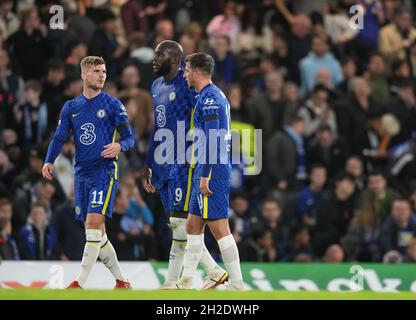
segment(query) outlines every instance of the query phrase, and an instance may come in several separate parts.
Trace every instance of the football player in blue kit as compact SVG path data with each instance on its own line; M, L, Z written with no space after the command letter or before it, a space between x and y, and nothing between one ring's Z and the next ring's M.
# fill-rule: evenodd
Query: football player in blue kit
M100 258L113 275L116 281L115 288L131 288L131 285L122 272L114 248L107 237L105 229L105 219L112 217L113 206L118 188L119 178L118 156L120 152L125 152L134 146L134 140L129 123L126 109L119 100L102 91L106 77L106 69L105 62L101 57L87 56L81 62L81 77L84 83L83 92L79 97L67 101L63 106L56 131L49 146L42 172L46 179L52 180L54 162L71 132L73 136L76 150L74 187L75 193L75 209L76 219L85 222L86 234L86 241L79 275L67 288L82 288L98 257ZM116 142L117 133L121 138Z
M187 224L187 244L185 249L183 273L177 285L177 289L189 289L203 250L203 244L201 236L207 223L218 244L224 264L229 274L231 289L244 290L244 285L240 265L239 254L235 240L230 231L228 220L229 198L231 168L230 151L231 140L230 123L230 105L224 94L211 80L214 64L213 58L205 53L194 53L186 57L185 76L189 86L195 88L199 94L194 113L194 161L196 165L193 178L193 184Z
M184 150L177 150L177 139L185 139L185 135L181 136L177 133L181 131L186 134L192 126L193 108L196 102L196 92L188 87L181 65L183 52L181 46L175 41L167 40L160 43L155 50L153 65L154 74L158 76L154 81L151 88L154 110L154 126L149 145L143 182L144 189L148 192L153 193L158 189L164 209L169 218L169 224L172 231L172 243L170 252L168 272L165 283L162 285L162 289L176 289L176 284L182 271L184 251L187 242L186 221L188 214L192 183L193 169L185 158L181 161L177 158L184 155L186 147L192 145L192 141L184 142ZM212 289L225 282L228 278L227 272L217 265L204 245L203 236L201 233L202 255L200 262L207 273L202 289ZM158 152L163 142L159 134L166 130L170 131L174 140L169 143L165 152Z

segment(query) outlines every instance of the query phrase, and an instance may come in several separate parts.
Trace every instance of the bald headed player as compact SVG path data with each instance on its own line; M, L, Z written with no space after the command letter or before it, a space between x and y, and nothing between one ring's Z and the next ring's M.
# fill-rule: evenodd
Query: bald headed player
M167 278L161 289L176 289L176 283L179 279L183 264L184 252L187 241L186 224L188 213L193 169L188 163L180 164L177 160L178 151L176 147L178 127L178 122L185 124L183 129L186 134L192 126L193 108L196 102L196 92L189 88L184 76L184 72L180 68L183 51L180 45L174 41L167 40L160 43L155 50L153 65L154 74L159 77L152 84L151 92L153 97L154 115L154 126L147 155L145 173L143 184L146 192L154 193L158 188L164 209L169 217L169 223L173 233ZM207 272L207 276L202 289L212 289L225 282L228 278L227 272L217 265L204 245L200 262ZM174 135L175 143L170 144L170 149L166 151L174 160L174 164L160 164L162 155L157 153L160 142L158 137L162 129L169 129ZM201 234L202 244L205 235ZM190 146L191 141L185 147ZM184 153L184 150L178 152Z

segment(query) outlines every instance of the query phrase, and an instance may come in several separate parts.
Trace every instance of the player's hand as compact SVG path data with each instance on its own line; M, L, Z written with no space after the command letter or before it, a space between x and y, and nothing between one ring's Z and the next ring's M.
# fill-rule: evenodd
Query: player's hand
M203 195L208 196L212 196L213 194L209 187L209 178L205 177L201 177L200 182L200 190Z
M105 150L100 154L105 158L115 158L121 151L121 145L118 143L112 143L104 146Z
M153 193L157 190L156 189L152 184L151 182L152 172L151 168L147 167L146 166L144 170L143 181L143 187L147 193Z
M45 163L42 169L42 173L43 177L51 181L53 178L52 173L53 169L53 165L50 163Z

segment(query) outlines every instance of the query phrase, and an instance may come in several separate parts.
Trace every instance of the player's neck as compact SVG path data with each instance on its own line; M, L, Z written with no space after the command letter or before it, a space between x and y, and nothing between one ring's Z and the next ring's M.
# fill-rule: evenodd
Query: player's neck
M195 88L197 92L201 92L201 90L207 86L212 83L211 80L212 79L202 79L204 80L200 79L202 80L200 81L194 85L194 89Z
M164 76L165 81L170 81L176 77L179 71L179 68L176 68L172 70L168 74Z
M88 99L92 99L99 95L101 93L101 89L94 90L94 89L84 87L83 90L83 95Z

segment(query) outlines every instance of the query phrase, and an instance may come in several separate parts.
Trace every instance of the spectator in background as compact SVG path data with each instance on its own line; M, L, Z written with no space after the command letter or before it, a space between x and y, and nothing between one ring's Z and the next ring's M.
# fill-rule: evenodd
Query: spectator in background
M404 262L411 263L416 263L416 238L413 237L413 238L408 245L406 252L406 254L404 258Z
M324 165L319 164L315 164L310 167L309 181L309 185L302 190L298 195L296 207L295 211L296 223L298 224L300 223L310 227L314 227L316 223L315 210L317 204L323 192L327 179L327 171Z
M386 178L382 172L377 170L374 170L368 174L368 183L367 190L362 192L360 201L369 202L371 203L380 222L383 222L389 215L392 204L395 199L399 198L399 194L394 190L388 186Z
M135 225L131 225L128 229L123 228L122 220L129 206L130 201L128 193L125 187L121 186L117 193L113 214L113 218L106 221L106 227L108 238L113 245L117 253L119 260L147 260L156 257L154 242L154 237L145 237L143 231Z
M301 84L300 91L302 96L306 96L314 87L316 83L316 76L320 69L327 69L331 75L331 84L335 86L339 85L343 79L342 69L337 59L329 51L329 47L325 39L319 36L314 36L312 39L311 52L299 62L299 69L301 80Z
M238 122L251 122L250 116L249 118L246 104L243 100L243 95L241 85L238 83L231 83L225 88L224 92L227 97L230 104L230 111L231 121L233 122L237 121Z
M132 99L128 99L124 101L129 117L130 124L136 143L135 148L128 151L130 170L136 172L143 165L153 124L153 111L151 98L147 99L147 92L144 100L142 95L140 95Z
M227 36L229 40L229 49L234 53L238 53L239 49L238 44L238 39L240 32L240 21L236 14L236 6L235 2L231 0L226 0L224 6L223 13L218 15L214 16L208 24L206 28L206 32L208 36L211 47L216 46L212 43L220 36Z
M408 195L413 193L414 184L416 183L416 131L412 135L411 139L409 139L407 147L392 160L388 167L388 175L391 182L392 186L403 194Z
M62 60L57 58L52 58L48 63L47 77L45 81L42 86L42 94L40 100L45 102L47 107L48 123L48 129L53 130L58 122L59 115L61 110L61 102L63 98L63 81L65 77L65 65Z
M271 230L265 227L259 226L254 228L249 237L239 245L240 257L241 261L250 262L276 262L279 254L276 249L273 239L273 235Z
M283 36L277 33L273 33L273 50L269 55L270 59L276 64L278 69L286 79L289 75L289 68L288 70L289 63L289 49L288 44L283 37Z
M367 69L366 76L368 82L371 88L372 95L374 99L374 102L378 105L385 105L390 99L390 93L388 80L387 76L385 63L383 58L381 54L376 53L370 57L369 64Z
M326 124L330 127L332 132L337 133L336 117L334 112L328 104L329 93L326 87L322 85L317 84L313 89L310 97L299 110L299 115L303 118L305 125L305 130L304 135L306 138L310 138L314 136L316 132L319 127Z
M262 133L263 141L268 141L271 136L276 132L282 129L289 119L289 118L295 114L297 110L290 108L292 104L285 103L283 93L283 79L279 71L275 70L268 72L265 76L265 85L266 89L265 92L259 92L252 97L247 103L247 113L250 120L256 128L262 128Z
M68 200L58 206L57 207L53 216L51 223L57 234L58 240L62 250L63 255L70 260L81 260L85 243L85 229L83 223L74 219L74 214L78 213L74 205L74 191L72 186Z
M69 53L65 60L65 69L66 67L65 74L74 77L80 77L81 71L80 62L87 54L88 49L86 43L82 41L78 40L72 40L68 45Z
M45 25L41 24L36 7L29 7L21 11L21 28L7 39L7 46L9 47L9 51L15 62L24 80L41 78L44 74L46 64L52 52L51 46L46 39L48 30Z
M15 130L9 129L4 129L1 134L1 138L0 139L1 143L11 162L15 164L17 169L21 170L26 163L26 159L22 159L22 150L19 144L18 136ZM13 187L15 183L16 176L14 176L12 186Z
M42 90L41 84L36 80L30 80L25 83L24 91L25 101L20 107L16 115L16 119L19 129L20 140L24 146L31 145L40 145L43 141L48 128L48 107L46 103L40 99Z
M0 183L1 183L5 186L11 186L13 180L17 173L17 170L14 164L11 162L9 157L6 152L0 149Z
M395 199L392 204L390 216L385 220L381 228L380 245L382 254L392 250L396 250L403 254L404 254L416 231L416 220L411 211L410 203L404 199Z
M287 244L289 234L287 225L284 221L281 206L277 200L273 198L266 198L261 205L261 209L259 221L254 225L260 225L265 227L269 229L272 233L274 246L280 258L284 256L283 251Z
M376 113L368 115L368 126L365 132L363 131L359 131L355 134L353 134L353 143L352 148L355 153L361 155L365 161L366 169L369 170L379 169L385 167L390 155L390 150L393 146L394 142L394 138L401 130L400 125L396 118L391 114L386 114L382 115L376 112Z
M143 3L144 12L149 26L149 30L153 30L158 28L158 22L161 21L161 20L165 13L167 8L167 0L144 0ZM168 38L172 40L173 37Z
M400 84L406 81L411 80L410 75L411 77L409 66L404 59L397 59L392 62L391 68L391 72L389 80L391 95L396 95Z
M63 146L60 153L56 159L54 163L54 175L62 188L65 194L66 198L70 198L72 187L73 189L74 177L74 170L73 170L75 158L75 146L73 140L70 138Z
M155 48L158 44L165 40L170 40L174 38L175 34L175 29L173 24L171 20L167 19L162 19L157 21L155 28L155 34L151 42L150 41L151 47Z
M5 217L0 217L0 260L20 260L20 255L18 249L17 243L12 236L12 228L11 219L3 218Z
M352 155L346 160L345 165L345 169L344 167L345 172L351 174L354 178L357 192L361 192L365 188L366 184L366 179L364 165L363 161L359 156L355 155Z
M355 78L357 74L357 65L353 57L347 56L339 60L341 64L343 75L343 80L337 87L340 93L341 94L345 95L349 93L349 91L350 83L351 79Z
M382 262L385 263L399 264L403 262L403 255L399 252L396 250L391 250L387 252L386 252L384 256L383 257Z
M154 53L154 49L147 45L147 44L145 35L138 33L132 33L128 38L129 51L129 55L133 62L128 62L137 66L139 70L141 77L140 87L145 89L150 90L153 79L153 70L152 64Z
M242 192L235 192L231 197L230 209L231 209L229 220L231 230L235 240L238 245L250 234L251 230L251 225L259 218L254 217L250 211L250 204L248 198L246 194Z
M288 71L289 69L288 79L300 84L301 78L299 67L299 62L307 55L310 50L311 46L311 31L312 27L311 20L308 15L304 14L299 14L291 25L290 30L292 31L286 36L285 40L288 45Z
M0 198L0 218L4 218L10 220L12 219L13 215L12 203L11 203L10 199L6 198Z
M372 200L364 196L360 201L356 214L349 225L346 235L341 240L342 247L344 248L347 261L357 261L374 262L381 260L379 243L380 233L380 228L382 219Z
M290 241L285 251L286 256L284 258L284 262L295 262L300 260L307 261L314 261L314 256L309 229L306 225L297 225L292 228L290 234Z
M63 193L61 187L56 187L56 182L50 181L44 179L40 179L31 187L29 191L25 193L23 190L19 190L19 194L15 196L13 205L15 214L13 218L16 226L19 227L26 221L28 212L32 203L36 202L42 205L44 209L47 214L47 218L50 219L52 218L54 211L56 207L59 202L65 200L65 197L62 197Z
M343 136L348 141L351 146L354 140L351 134L352 132L359 133L365 131L367 120L368 122L368 115L372 113L378 112L380 108L376 105L371 97L371 88L366 79L362 77L357 77L351 80L351 84L352 94L345 99L340 100L333 106L336 113L339 134Z
M329 263L340 263L344 262L344 253L343 249L340 245L336 244L334 244L329 246L326 250L324 255L322 259L322 262Z
M26 151L23 156L26 160L23 164L24 169L14 179L12 187L12 191L15 197L19 195L17 194L22 191L29 195L33 186L40 180L43 178L41 172L43 164L42 155L42 150L38 147L32 146L24 150Z
M355 188L355 179L350 175L345 173L340 175L336 178L334 191L330 191L321 197L316 208L317 221L315 229L313 230L314 240L314 248L317 255L321 256L329 245L340 242L341 239L345 234L348 228L349 224L355 213L356 206L354 194Z
M148 20L146 16L146 12L143 6L142 1L136 0L128 0L121 8L121 17L123 24L125 32L128 36L134 32L140 32L144 34L147 34L149 30ZM146 11L149 12L149 9Z
M105 60L107 68L107 75L110 79L114 77L119 71L119 60L123 55L127 49L125 47L121 46L118 40L114 31L116 27L116 17L110 10L104 11L100 20L99 28L95 31L90 42L89 46L88 55L101 56Z
M397 143L403 142L411 137L411 133L416 127L416 100L414 92L413 82L410 80L404 80L397 85L397 96L392 99L388 104L386 109L398 119L401 128L399 136L395 139Z
M241 31L239 34L237 42L238 42L239 50L242 54L256 55L256 53L260 51L269 54L273 51L273 33L266 19L267 3L262 2L260 7L258 3L248 4L244 9L241 19Z
M329 125L323 124L317 128L317 130L314 139L310 140L307 147L308 162L313 163L321 163L327 168L329 177L331 178L338 174L343 167L349 153L349 149L345 141L342 137L336 137L334 132Z
M391 63L397 58L406 60L410 67L411 74L415 76L415 72L416 64L415 66L416 53L413 47L414 47L416 38L416 30L412 25L412 15L411 8L407 6L399 6L395 11L393 21L380 30L379 39L379 51L384 57L388 65L391 66Z
M78 96L82 93L82 89L83 81L78 77L74 77L70 76L65 79L63 84L64 88L63 97L61 104L63 106L66 101L74 98Z
M384 12L383 3L379 0L361 0L360 5L362 8L364 14L363 19L363 25L366 27L361 29L360 28L356 41L352 44L358 46L359 50L357 53L357 57L366 56L366 52L372 52L377 48L379 40L379 34L380 28L384 23L386 19Z
M202 26L199 22L195 21L192 21L186 28L183 34L185 34L191 37L195 43L196 45L196 51L194 52L202 51L206 51L208 47L208 45L204 37L204 30Z
M240 67L239 62L237 56L233 54L230 50L230 44L231 44L229 36L225 35L219 35L214 38L211 48L213 52L213 56L215 64L214 74L218 79L218 81L224 85L226 85L232 82L236 82L240 76Z
M149 93L145 90L139 87L141 81L141 77L140 72L137 66L133 64L128 64L122 69L120 83L121 87L118 93L118 98L120 99L133 98L137 98L143 101L143 103L150 104L152 103L151 97Z
M18 31L20 25L20 21L16 14L13 11L14 0L3 0L0 4L0 32L4 40L5 39L6 39L13 34Z
M27 223L21 228L19 241L20 251L23 260L66 260L65 256L61 255L60 247L55 229L49 224L46 211L42 204L38 203L32 203Z
M284 91L284 98L286 102L288 110L290 110L291 114L295 114L298 110L300 106L301 99L298 86L294 83L289 81L284 84L283 93ZM286 122L284 119L284 123Z
M11 128L16 129L16 123L14 114L15 108L19 104L23 103L23 91L24 85L23 80L20 76L13 72L9 68L9 56L6 51L0 49L0 128Z
M152 229L154 225L154 218L153 214L142 197L137 186L137 184L132 175L127 175L123 177L123 186L125 186L129 199L129 206L126 210L125 215L122 220L122 224L129 225L137 225L140 230L142 230L145 235L150 235L154 232Z
M324 14L323 18L325 30L324 34L326 34L330 40L332 44L341 48L349 41L350 41L361 31L357 28L350 28L350 18L348 14L349 6L343 4L334 5L336 6L334 12L329 12Z
M179 42L183 49L183 54L185 57L190 54L197 52L196 44L195 40L188 34L184 33L180 36L179 41Z
M298 116L293 116L288 125L284 127L284 129L274 134L267 143L267 150L266 150L269 180L272 187L281 190L296 191L304 182L306 178L306 162L307 158L303 139L304 127L303 119Z

